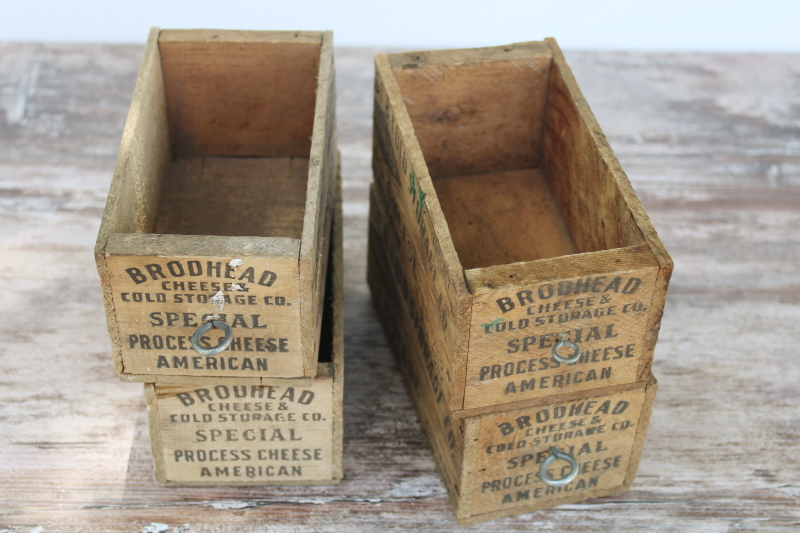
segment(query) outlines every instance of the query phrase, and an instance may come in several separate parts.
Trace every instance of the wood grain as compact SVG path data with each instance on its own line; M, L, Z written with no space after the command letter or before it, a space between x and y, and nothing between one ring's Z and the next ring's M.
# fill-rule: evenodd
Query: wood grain
M391 56L390 63L432 178L532 167L538 166L547 94L547 82L552 53L545 43L523 43L525 44L474 49L415 52Z
M316 81L320 63L321 33L303 32L250 32L210 30L167 30L157 43L163 67L172 147L175 152L192 155L257 156L290 156L309 157L316 98Z
M467 270L574 254L576 249L553 197L539 169L531 168L489 172L434 179L434 186L463 268Z
M92 252L142 54L142 46L2 43L0 51L0 302L4 311L0 327L0 476L0 529L20 526L15 532L139 532L153 521L168 524L172 533L186 523L188 532L253 533L271 529L299 532L348 531L460 531L411 401L374 315L365 281L367 219L371 153L374 49L337 49L338 122L344 184L345 256L345 341L348 360L344 406L344 479L338 487L208 488L163 488L154 481L141 384L121 384L109 364L111 351ZM800 212L800 128L795 111L800 105L800 55L570 52L566 56L609 141L676 263L654 363L660 385L637 476L627 493L482 524L480 531L639 532L795 532L800 525L800 465L796 459L800 435L800 363L794 353L800 320Z
M307 157L258 157L186 156L173 158L160 205L154 233L160 234L242 236L287 237L300 240L302 235L309 164Z
M116 371L121 372L123 368L120 330L113 312L113 296L105 253L106 242L112 233L141 233L151 231L158 214L158 205L170 167L170 142L166 99L161 62L157 47L159 29L153 28L150 32L142 60L124 128L118 156L94 250L95 260L101 281L104 304L107 311L107 326L114 353L113 363Z

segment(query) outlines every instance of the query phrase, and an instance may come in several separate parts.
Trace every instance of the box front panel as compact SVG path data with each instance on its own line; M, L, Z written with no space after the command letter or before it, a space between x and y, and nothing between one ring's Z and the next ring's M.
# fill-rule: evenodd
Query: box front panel
M116 315L120 330L123 374L144 375L222 376L255 377L272 376L298 377L303 375L301 351L300 313L298 286L298 263L296 259L268 257L164 257L109 255L107 259ZM191 338L202 322L213 315L220 317L232 329L233 339L227 350L212 356L201 355L192 347ZM207 349L216 346L222 337L221 330L213 329L203 335L200 346Z
M636 382L642 358L653 356L645 348L645 337L658 268L654 267L573 278L476 294L474 298L464 409L476 408ZM573 363L559 362L554 356L553 351L561 333L581 350L581 356ZM556 354L568 360L577 353L568 344L558 348Z
M582 500L581 495L621 486L625 481L645 398L644 386L625 392L512 411L501 414L481 416L476 470L477 474L469 509L472 516L524 506L538 505L574 496L576 501ZM539 476L540 466L549 455L552 445L571 455L577 460L579 472L575 479L563 487L548 486ZM556 460L546 472L556 481L570 472L570 466L566 461Z
M331 377L317 377L310 387L251 385L213 385L192 387L155 385L163 467L161 474L167 483L229 484L252 485L332 480L333 435L332 382Z

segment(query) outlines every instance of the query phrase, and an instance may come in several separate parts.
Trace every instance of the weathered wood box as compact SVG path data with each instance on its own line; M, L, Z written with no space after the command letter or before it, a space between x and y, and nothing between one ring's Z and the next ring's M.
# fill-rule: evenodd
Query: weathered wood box
M315 377L337 157L332 33L193 30L152 30L145 50L95 251L102 287L116 370L126 381L188 383L198 376L235 376L257 381L264 377ZM227 349L216 355L202 355L193 348L192 335L213 316L229 327L233 338ZM202 349L214 349L224 334L216 327L202 334L195 344Z
M399 271L393 243L386 241L372 223L370 227L369 281L378 315L400 367L433 451L441 477L447 489L459 523L466 525L627 491L635 478L657 387L654 377L610 391L587 391L570 399L538 398L527 407L458 418L448 406L431 363L431 353L436 349L431 338L423 335L412 302L403 295L407 282ZM553 446L570 456L574 464L564 460L550 458ZM558 485L566 476L568 483Z
M580 91L554 39L490 48L376 55L373 150L374 200L382 212L383 239L398 251L391 259L402 272L403 293L431 350L428 364L441 382L435 385L456 417L526 406L540 398L567 399L594 389L612 390L648 379L673 264Z
M205 383L192 385L144 384L156 481L169 486L192 486L338 484L342 477L342 405L344 376L342 234L341 201L337 197L323 311L321 343L315 377L311 380L305 379L266 378L259 384L248 383L238 378L205 378Z

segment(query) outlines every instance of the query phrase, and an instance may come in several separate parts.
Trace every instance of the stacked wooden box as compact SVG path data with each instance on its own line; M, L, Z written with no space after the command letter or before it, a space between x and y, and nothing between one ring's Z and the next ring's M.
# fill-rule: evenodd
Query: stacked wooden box
M336 135L332 36L330 32L269 32L153 29L146 47L95 251L103 292L116 370L123 381L145 383L156 480L167 485L331 484L341 480L343 349L341 206Z
M672 266L671 261L581 93L554 39L490 48L376 56L373 150L374 183L371 191L368 277L376 309L401 367L460 522L467 524L625 491L635 477L657 384L650 370Z

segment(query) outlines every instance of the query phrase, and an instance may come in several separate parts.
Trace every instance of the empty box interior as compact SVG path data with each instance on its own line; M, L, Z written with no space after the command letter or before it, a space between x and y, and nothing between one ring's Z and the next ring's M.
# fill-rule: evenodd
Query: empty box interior
M211 32L186 32L165 30L159 36L158 47L163 78L171 158L153 229L154 233L200 235L285 237L301 239L321 48L320 34L285 35L282 43L271 32L254 39L251 34L246 42L227 32L223 43Z
M645 242L617 185L595 150L592 137L572 99L545 43L527 43L503 47L399 54L388 56L463 269L471 269L644 244Z

